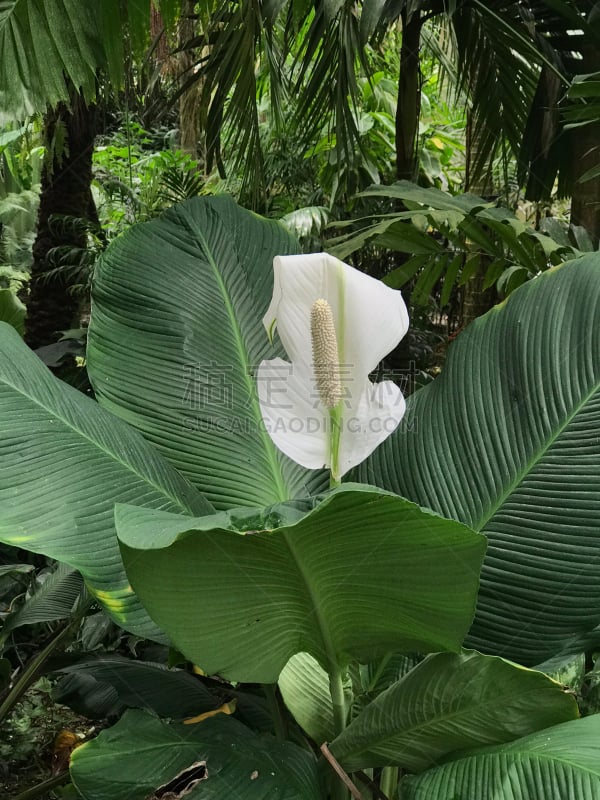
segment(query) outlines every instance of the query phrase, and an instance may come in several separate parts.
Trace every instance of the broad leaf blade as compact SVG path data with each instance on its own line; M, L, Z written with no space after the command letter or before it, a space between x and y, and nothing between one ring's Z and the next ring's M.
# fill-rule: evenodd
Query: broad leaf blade
M485 533L489 543L483 570L476 618L468 642L472 647L535 665L565 647L576 647L576 637L594 628L600 620L600 573L598 569L600 479L600 257L596 254L576 259L547 272L515 291L505 302L471 325L452 345L442 377L410 398L404 424L356 471L362 480L381 485Z
M267 702L261 693L245 687L237 690L227 683L213 682L209 686L196 676L180 669L171 669L162 664L129 659L114 655L105 655L81 660L57 670L56 674L63 676L53 688L52 697L57 702L67 705L79 714L94 719L120 716L126 708L147 709L159 716L175 720L197 717L201 713L213 711L227 702L234 701L238 719L256 731L272 732L274 726Z
M71 778L78 792L86 800L144 800L192 765L205 763L206 769L195 774L202 779L190 796L216 800L239 797L245 800L317 800L321 795L314 756L288 742L280 742L270 737L260 737L235 720L219 715L195 725L170 724L142 711L128 711L117 724L74 751L71 760ZM186 788L185 780L178 788L178 792ZM163 796L167 796L168 789L164 789Z
M398 765L411 772L418 772L436 765L453 753L495 743L503 743L558 723L574 719L579 715L574 698L566 693L560 685L541 673L523 668L496 657L485 656L475 652L466 652L461 654L443 653L430 656L381 694L355 718L331 745L332 752L348 771L376 766Z
M347 486L330 493L304 517L288 506L277 506L261 514L249 509L245 520L239 512L191 520L175 515L124 506L116 508L117 528L128 576L152 617L171 637L178 650L208 673L248 682L274 682L291 655L306 650L327 668L336 663L344 666L353 658L371 659L390 651L457 650L470 624L485 539L461 525L428 512L399 497L369 487Z
M0 645L5 639L15 629L23 625L56 620L69 617L77 600L81 594L83 587L83 582L80 574L68 565L59 563L53 573L47 576L32 596L28 597L23 604L5 618L0 633Z
M278 451L264 428L256 394L254 372L261 360L274 354L261 321L273 294L272 260L275 255L297 251L291 235L276 222L264 220L236 206L229 198L194 199L173 207L156 220L132 228L111 244L96 274L87 366L100 403L134 425L219 508L254 505L261 507L324 487L322 473L305 471Z
M554 726L509 744L484 750L429 770L418 776L405 778L401 785L402 797L408 800L425 800L460 797L460 800L546 800L596 800L600 795L600 714Z
M318 744L332 739L335 734L334 716L328 675L316 660L309 653L297 653L286 664L279 677L278 686L286 706L302 729Z
M84 660L58 670L58 674L66 675L53 690L53 698L57 702L67 704L79 713L95 718L121 714L125 708L141 708L150 710L160 716L179 720L217 708L224 702L216 694L212 694L198 678L180 669L170 669L158 663L136 661L114 655L106 655ZM96 707L90 700L90 696L97 698L102 696L102 689L110 700L108 708Z
M115 534L113 511L116 502L132 502L149 507L186 513L211 513L211 505L186 481L138 434L86 396L55 378L32 351L27 348L13 328L0 322L0 541L50 556L80 571L93 594L104 604L115 620L128 629L147 636L159 635L133 593L125 575Z

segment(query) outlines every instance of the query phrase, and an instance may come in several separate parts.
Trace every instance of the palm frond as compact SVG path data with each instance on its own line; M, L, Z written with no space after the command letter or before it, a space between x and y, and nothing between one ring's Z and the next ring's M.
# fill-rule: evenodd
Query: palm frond
M24 119L62 101L70 102L69 83L82 92L87 102L95 98L98 69L104 70L115 86L120 86L123 78L124 50L124 30L128 31L127 45L132 47L134 56L141 56L149 41L151 0L123 3L118 0L0 0L0 51L2 62L0 72L0 123L6 118ZM175 0L163 0L167 21L173 21Z
M295 86L298 97L296 119L300 135L308 145L317 131L327 132L335 140L338 162L350 162L362 153L358 120L359 89L357 79L357 72L370 76L370 68L360 36L360 20L353 2L342 2L333 17L325 0L316 0L307 30L302 32L297 51Z
M471 182L478 180L486 173L504 139L514 154L518 153L539 77L543 58L531 37L527 20L518 4L498 1L486 4L473 0L458 6L450 21L454 31L458 60L457 69L458 89L471 99L472 138L477 144L471 164Z
M96 70L106 64L106 54L100 43L100 7L111 6L118 16L118 0L110 0L100 4L91 0L0 0L0 52L2 56L2 68L0 72L0 110L8 117L23 119L37 112L43 112L47 106L70 100L65 75L89 100L95 93Z
M260 146L256 72L263 31L260 3L256 0L242 0L238 3L228 3L219 8L210 20L206 36L211 42L210 54L206 62L197 73L198 79L203 78L203 96L211 99L208 108L206 133L208 164L209 168L216 161L222 172L221 155L221 137L223 129L227 130L227 144L236 153L235 164L246 164L241 195L252 195L255 201L263 182L263 154Z

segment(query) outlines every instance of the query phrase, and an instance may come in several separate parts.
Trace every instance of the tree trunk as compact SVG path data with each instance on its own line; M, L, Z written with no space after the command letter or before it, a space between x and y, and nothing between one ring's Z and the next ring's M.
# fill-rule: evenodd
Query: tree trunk
M416 180L418 171L417 144L421 102L421 77L419 52L422 21L419 10L415 10L409 17L408 10L404 8L401 15L402 25L402 41L400 57L400 69L397 106L395 123L396 131L396 150L397 166L396 170L398 179Z
M198 159L198 146L200 135L200 117L199 108L202 85L201 81L197 80L181 96L179 102L179 114L180 144L181 150L191 156L194 160ZM179 25L179 46L181 47L193 40L196 34L195 7L195 0L184 0ZM186 49L179 52L178 57L181 82L185 83L189 78L195 61L193 51Z
M91 190L93 149L96 123L95 106L87 106L82 96L73 90L70 107L62 103L47 113L44 120L45 161L43 169L36 238L33 248L33 261L27 301L26 343L34 349L55 342L59 331L78 325L79 299L69 292L68 278L64 276L47 277L47 272L57 266L49 262L48 253L52 248L63 246L86 248L87 235L71 225L52 224L52 215L63 215L97 221Z
M417 150L421 100L420 41L422 25L420 10L414 10L411 15L405 6L401 14L402 37L397 105L395 122L396 172L398 180L417 181L419 167ZM387 358L387 363L397 377L404 393L409 395L414 389L415 367L412 356L411 339L411 331ZM407 306L410 310L411 284L403 286L402 293ZM398 263L404 262L408 258L397 254ZM398 204L399 212L406 209L400 200Z
M596 248L600 240L600 176L579 184L578 179L588 170L599 165L600 157L600 122L595 122L576 129L573 138L574 180L571 210L571 223L585 227L589 233ZM582 49L582 59L580 73L587 74L600 71L600 51L595 45L588 45Z
M461 310L461 323L463 327L469 324L477 318L491 309L496 303L498 299L495 287L484 289L483 286L490 261L489 255L481 252L479 256L479 264L476 272L463 288ZM473 135L473 124L470 110L467 119L466 142L466 157L465 190L482 197L488 198L494 193L490 171L483 171L479 138Z

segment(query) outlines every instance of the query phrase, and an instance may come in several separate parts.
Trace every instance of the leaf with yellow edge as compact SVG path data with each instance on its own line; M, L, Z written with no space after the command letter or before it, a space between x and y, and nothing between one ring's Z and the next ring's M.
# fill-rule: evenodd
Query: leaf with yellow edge
M236 699L232 699L216 709L208 711L194 717L191 717L183 720L183 724L190 725L199 723L211 717L213 717L219 714L224 714L229 715L233 714L236 709L237 703Z

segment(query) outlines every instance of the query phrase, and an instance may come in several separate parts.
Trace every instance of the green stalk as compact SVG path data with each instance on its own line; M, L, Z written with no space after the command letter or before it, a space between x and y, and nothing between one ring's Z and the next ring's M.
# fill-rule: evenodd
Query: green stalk
M333 707L334 727L336 737L345 729L347 720L347 712L341 671L337 667L333 667L329 674L329 684Z
M381 791L391 800L397 797L396 793L399 777L399 771L397 767L388 766L383 769L381 773L380 786Z
M331 425L330 436L331 471L330 480L330 488L334 488L341 485L340 469L339 464L339 449L341 433L342 419L342 409L343 401L341 401L334 407L329 410L330 424Z
M347 711L341 670L337 666L332 664L329 673L329 684L332 701L334 725L334 732L336 737L345 729L347 722ZM332 774L332 800L348 800L348 790L336 774Z

